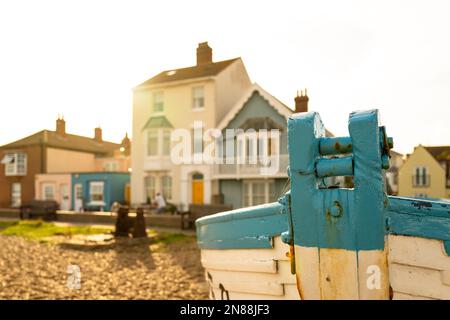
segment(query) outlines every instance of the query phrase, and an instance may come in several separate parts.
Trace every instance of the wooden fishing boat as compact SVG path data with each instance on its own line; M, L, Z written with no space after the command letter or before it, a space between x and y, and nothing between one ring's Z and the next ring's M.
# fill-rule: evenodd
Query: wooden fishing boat
M326 138L324 127L318 114L314 112L295 114L288 119L288 137L290 190L275 203L235 210L204 217L196 221L198 243L201 250L201 256L212 299L450 299L450 202L387 196L384 172L389 166L389 151L393 144L383 128L378 125L378 110L351 113L349 120L349 137ZM352 176L355 188L339 188L327 185L327 177Z

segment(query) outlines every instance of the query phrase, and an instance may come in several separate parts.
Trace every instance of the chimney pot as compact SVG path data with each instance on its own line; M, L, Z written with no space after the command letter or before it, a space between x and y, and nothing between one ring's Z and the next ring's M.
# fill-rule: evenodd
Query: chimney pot
M99 143L103 142L102 141L102 129L100 127L96 127L98 128L95 128L95 133L94 140Z
M303 90L301 91L301 95L299 96L297 90L297 95L294 100L295 100L295 111L296 113L303 112L308 112L308 103L309 99L307 95L307 91L306 88L303 95Z
M203 43L199 43L197 49L197 66L207 64L212 63L212 49L213 48L209 47L208 42L201 42Z
M65 121L63 117L60 118L60 115L58 115L58 119L56 121L56 131L57 135L64 137L66 136L65 125Z

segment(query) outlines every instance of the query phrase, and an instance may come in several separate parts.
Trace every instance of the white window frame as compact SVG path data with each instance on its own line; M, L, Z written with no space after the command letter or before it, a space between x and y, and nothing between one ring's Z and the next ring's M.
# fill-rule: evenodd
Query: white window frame
M157 129L147 129L145 146L146 152L146 157L149 158L161 157L162 156L169 157L171 150L171 129L165 128L161 128ZM150 136L152 135L153 140L154 138L156 142L156 153L152 154L148 154L150 150L149 145Z
M90 181L89 184L89 193L90 205L105 205L105 198L104 194L105 190L105 185L104 181ZM102 199L100 200L93 200L93 195L101 195ZM97 188L101 188L101 193L95 192L97 193L93 193L93 189L94 190Z
M24 152L17 152L15 153L8 153L4 155L6 156L10 156L14 159L12 163L6 163L5 166L5 176L25 176L27 172L27 154ZM23 170L19 170L19 161L20 157L23 162L21 166Z
M192 108L194 111L198 111L206 109L205 108L205 97L204 86L196 86L192 88ZM201 95L197 93L201 91ZM201 101L201 103L198 102Z
M154 113L160 113L164 112L164 92L162 91L158 91L153 93L153 98L152 102L153 110Z
M22 187L21 183L17 183L17 182L11 184L11 207L18 207L21 205ZM16 189L15 191L15 186L18 186L18 192Z
M104 165L104 171L109 172L114 172L118 171L119 166L117 161L106 161Z
M243 192L242 203L244 207L257 205L265 203L269 203L271 200L270 195L271 197L271 192L275 186L275 181L273 180L245 180L243 183L243 188L244 188ZM261 203L254 203L253 194L253 185L256 184L264 184L264 201ZM247 194L246 190L248 185L248 194ZM246 198L248 196L248 204ZM271 190L271 186L272 186L272 190Z
M56 187L54 184L50 183L44 183L42 186L42 199L45 200L56 200ZM52 190L52 196L51 198L47 198L47 194L46 189L49 188Z
M160 177L160 181L161 191L163 195L166 200L171 200L172 198L172 189L173 185L172 178L170 175L163 175ZM165 179L167 179L166 182L168 181L168 185L165 184Z
M144 184L146 200L146 202L149 197L152 202L156 194L156 176L154 175L147 175L144 179ZM152 182L152 183L147 184L147 181Z

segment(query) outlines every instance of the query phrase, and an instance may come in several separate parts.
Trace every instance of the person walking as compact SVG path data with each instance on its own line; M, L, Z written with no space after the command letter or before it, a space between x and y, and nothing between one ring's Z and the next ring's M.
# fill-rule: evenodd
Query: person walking
M155 201L154 201L157 207L157 212L158 214L162 213L166 211L166 207L167 205L165 200L162 194L158 192L155 197Z

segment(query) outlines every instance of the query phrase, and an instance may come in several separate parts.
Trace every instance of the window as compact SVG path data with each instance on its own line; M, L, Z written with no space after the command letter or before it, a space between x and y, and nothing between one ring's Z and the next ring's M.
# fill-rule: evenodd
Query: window
M148 130L147 136L148 134L147 145L147 155L150 156L156 156L158 153L158 131L156 130Z
M415 170L413 177L413 186L418 187L425 187L429 186L430 182L430 176L428 175L427 168L425 167L416 167Z
M147 201L150 202L155 198L156 191L155 178L154 176L148 176L146 177L145 178L145 185Z
M164 110L164 96L162 92L155 92L153 95L153 111L156 112L163 112Z
M118 171L118 163L115 161L107 161L109 162L105 162L104 167L104 171L109 172L113 172Z
M194 87L193 90L193 109L200 109L204 108L204 88L202 87Z
M244 182L244 197L243 201L244 207L257 205L267 203L273 201L276 195L274 193L274 185L273 181L252 181L248 182Z
M167 199L172 199L172 178L169 176L162 176L161 179L162 193L164 198Z
M163 135L162 148L163 146L162 155L168 156L169 154L170 156L170 151L171 141L170 143L171 134L170 130L163 130Z
M6 165L5 166L5 175L8 176L22 175L26 175L27 163L27 155L24 153L9 153L4 156L4 157L1 162Z
M21 204L21 184L19 183L14 183L12 184L11 201L11 206L14 207L19 207Z
M51 184L44 184L43 187L43 196L44 200L55 200L55 186Z
M97 204L103 204L104 202L104 182L100 181L96 181L94 182L90 182L90 197L91 203Z

